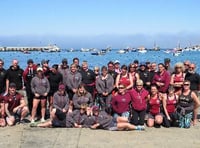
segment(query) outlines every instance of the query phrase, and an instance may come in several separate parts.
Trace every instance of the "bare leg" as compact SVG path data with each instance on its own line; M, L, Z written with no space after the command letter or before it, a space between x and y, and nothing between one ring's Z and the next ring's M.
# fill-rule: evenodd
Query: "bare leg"
M36 111L39 103L41 101L38 99L33 99L33 103L32 112L31 116L32 114L31 119L31 120L35 120Z
M46 121L48 122L38 124L37 127L44 127L42 128L48 127L52 127L52 121L50 120L51 121Z
M128 123L128 118L124 117L117 117L116 121L117 119L117 123Z
M136 126L132 124L128 123L117 123L117 126L118 130L136 130Z
M163 117L160 115L156 115L155 118L155 123L160 125L160 123L161 125L163 121Z
M147 125L150 127L153 127L154 125L154 119L149 118L147 121Z
M21 116L21 120L23 120L25 118L29 111L28 112L28 107L23 107L22 109Z
M46 106L46 99L42 99L41 102L41 114L43 120L45 118Z

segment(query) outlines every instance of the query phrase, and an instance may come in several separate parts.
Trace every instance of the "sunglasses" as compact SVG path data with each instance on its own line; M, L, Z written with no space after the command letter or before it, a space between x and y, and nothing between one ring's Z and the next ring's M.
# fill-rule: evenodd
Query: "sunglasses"
M135 85L138 86L144 86L142 85Z
M119 87L119 89L124 89L126 87Z
M182 84L185 86L189 86L191 84Z
M185 66L189 66L189 64L184 64Z

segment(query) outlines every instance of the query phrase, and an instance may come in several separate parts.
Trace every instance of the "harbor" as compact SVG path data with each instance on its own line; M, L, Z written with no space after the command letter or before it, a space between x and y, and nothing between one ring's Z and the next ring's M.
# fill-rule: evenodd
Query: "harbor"
M50 52L60 52L60 48L56 45L49 45L47 46L42 46L38 47L40 46L28 47L29 46L25 47L17 47L19 46L11 47L0 47L0 51L15 51L26 52L24 53L28 52L33 51Z

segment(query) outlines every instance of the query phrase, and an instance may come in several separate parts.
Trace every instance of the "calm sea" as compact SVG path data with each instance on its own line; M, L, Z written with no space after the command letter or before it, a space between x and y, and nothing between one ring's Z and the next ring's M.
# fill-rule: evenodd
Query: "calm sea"
M89 63L89 67L92 68L95 66L99 66L106 65L110 60L115 61L115 60L119 60L121 64L128 64L132 62L136 59L140 61L141 62L145 62L147 61L161 63L164 61L164 58L170 58L172 66L176 63L178 62L182 62L186 60L189 60L194 63L197 64L197 72L200 73L200 63L199 59L200 53L199 51L188 51L182 52L179 56L175 56L174 57L172 53L166 53L162 51L164 50L156 51L149 51L145 53L131 52L130 52L123 54L119 54L117 53L117 49L113 49L113 50L109 52L104 55L99 56L93 55L91 55L91 52L78 52L80 51L74 52L70 52L64 51L52 53L44 52L32 52L29 54L25 54L21 52L0 52L0 58L4 60L5 64L4 68L9 68L13 59L18 59L20 67L24 69L26 67L28 58L29 59L33 59L35 63L40 63L42 59L50 60L49 65L50 63L50 66L54 64L60 64L63 58L67 58L68 59L68 63L71 64L74 57L78 57L80 60L80 64L83 60L87 60Z

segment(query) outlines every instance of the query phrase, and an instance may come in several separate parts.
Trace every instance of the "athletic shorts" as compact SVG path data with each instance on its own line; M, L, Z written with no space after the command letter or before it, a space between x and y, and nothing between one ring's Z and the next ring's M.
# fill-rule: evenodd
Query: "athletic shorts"
M56 119L52 121L52 126L55 127L66 127L66 120L61 120L63 121L57 120Z
M164 115L161 113L157 113L159 114L154 115L150 113L147 114L147 119L155 119L155 116L160 115L163 117Z
M55 114L59 120L63 120L66 119L66 113L64 113L58 109L57 108Z
M47 99L47 96L40 96L39 97L35 97L33 98L39 100L43 100Z

